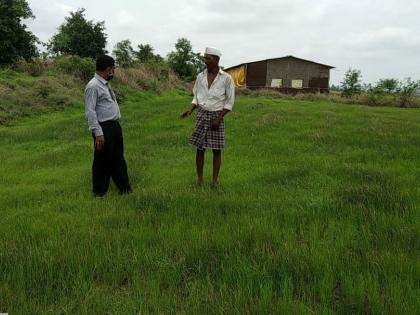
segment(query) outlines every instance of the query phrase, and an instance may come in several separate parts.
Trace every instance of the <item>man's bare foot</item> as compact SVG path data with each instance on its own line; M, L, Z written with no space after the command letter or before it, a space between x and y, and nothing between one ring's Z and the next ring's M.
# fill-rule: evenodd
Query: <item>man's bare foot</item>
M211 187L213 189L218 189L220 186L218 182L212 182Z

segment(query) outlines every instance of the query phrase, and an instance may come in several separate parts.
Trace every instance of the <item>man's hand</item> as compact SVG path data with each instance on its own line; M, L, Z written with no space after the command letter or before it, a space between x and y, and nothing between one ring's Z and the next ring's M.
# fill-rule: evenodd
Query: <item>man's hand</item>
M192 103L190 108L186 111L181 114L180 117L180 118L184 118L190 116L194 110L197 106L196 104Z
M220 125L222 119L219 117L217 118L215 118L211 123L211 130L214 131L218 129Z
M213 131L218 129L220 125L221 122L223 121L224 117L230 110L226 109L223 109L223 110L218 117L214 118L212 122L211 123L210 129Z
M184 112L180 115L180 118L184 118L190 116L192 113L192 109L190 109Z
M102 150L103 146L104 148L105 139L103 135L101 136L96 136L95 139L95 146L96 150Z

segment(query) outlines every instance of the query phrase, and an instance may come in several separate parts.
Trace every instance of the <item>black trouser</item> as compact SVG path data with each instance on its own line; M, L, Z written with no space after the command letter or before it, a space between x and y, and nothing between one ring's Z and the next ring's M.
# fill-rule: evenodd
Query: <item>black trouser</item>
M124 153L122 129L118 121L108 121L100 123L103 131L105 140L104 147L100 150L95 149L92 170L93 192L96 195L104 195L108 190L110 179L111 177L121 193L131 192L128 176L126 162L124 158ZM95 142L95 136L93 136L94 140Z

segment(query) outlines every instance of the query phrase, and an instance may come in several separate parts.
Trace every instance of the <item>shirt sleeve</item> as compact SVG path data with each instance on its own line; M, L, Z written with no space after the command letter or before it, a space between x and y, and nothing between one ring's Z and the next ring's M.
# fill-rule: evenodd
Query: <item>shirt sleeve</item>
M224 109L231 111L233 107L235 99L235 84L231 76L228 76L226 80L226 88L225 86L226 92L226 100L225 104Z
M198 87L199 75L198 75L195 82L193 89L193 95L194 95L193 97L192 104L198 105L198 100L197 95Z
M93 132L95 136L102 136L103 132L98 120L96 112L96 105L98 97L98 92L96 88L92 87L87 87L85 91L85 114L87 121L89 129Z

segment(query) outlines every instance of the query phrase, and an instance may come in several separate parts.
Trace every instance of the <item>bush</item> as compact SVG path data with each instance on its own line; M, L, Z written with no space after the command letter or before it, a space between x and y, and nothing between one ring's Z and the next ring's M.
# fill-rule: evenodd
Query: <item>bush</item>
M412 78L408 78L405 80L400 82L400 86L398 90L398 94L399 106L402 107L410 107L415 106L415 97L414 95L416 91L419 87L420 85L420 81L414 81L410 79Z
M366 99L366 103L371 106L379 106L386 105L386 100L387 100L382 89L377 88L373 88L368 91L367 90Z
M124 85L134 89L149 90L160 93L160 91L175 87L181 88L181 82L169 66L169 65L164 62L148 62L144 63L136 63L133 67L125 69L119 68L116 72L116 77L114 87L117 88Z
M85 58L74 55L75 56L59 56L54 59L55 68L60 72L67 74L73 75L82 80L86 82L89 81L95 72L96 68L95 61L91 58Z
M38 77L42 75L46 70L48 67L48 63L45 61L41 59L37 58L35 58L30 61L26 61L25 59L21 58L17 60L16 60L14 64L14 69L15 67L16 71L27 73L34 77Z
M328 96L327 94L315 93L297 93L293 98L297 100L312 101L323 101L328 100Z

